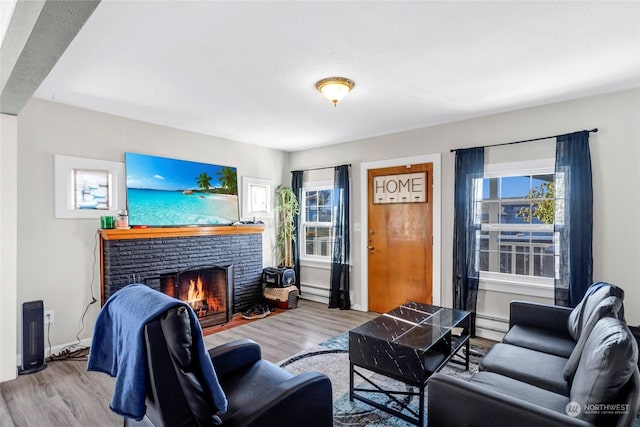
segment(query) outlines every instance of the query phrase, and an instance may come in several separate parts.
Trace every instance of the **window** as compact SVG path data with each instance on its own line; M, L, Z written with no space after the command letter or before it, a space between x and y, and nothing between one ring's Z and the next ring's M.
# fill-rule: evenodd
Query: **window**
M501 279L507 275L533 282L552 285L555 274L556 258L554 239L554 185L555 177L552 160L533 163L528 162L487 166L482 186L478 188L476 198L476 213L480 220L477 260L481 278L488 279Z
M332 228L332 220L333 204L332 199L333 191L333 187L329 185L309 187L303 188L302 193L301 216L301 239L300 246L302 259L330 261L333 243Z

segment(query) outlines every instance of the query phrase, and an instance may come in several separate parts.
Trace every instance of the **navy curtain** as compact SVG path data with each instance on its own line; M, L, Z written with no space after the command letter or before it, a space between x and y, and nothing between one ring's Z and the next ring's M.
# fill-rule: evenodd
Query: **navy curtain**
M592 267L593 205L591 162L589 146L589 131L581 131L557 137L555 171L555 193L556 197L555 216L555 231L560 246L556 260L555 291L555 304L574 308L582 298L592 282Z
M330 285L329 308L350 309L350 292L349 256L350 248L349 221L350 202L349 181L349 165L343 165L335 167L334 178L333 203L334 204L333 227L333 232L334 242L333 246Z
M300 283L300 248L299 244L300 240L300 234L299 230L300 226L300 214L296 214L294 217L295 229L294 233L295 243L293 246L293 257L296 285L298 287L299 293L301 288ZM292 181L291 188L297 199L299 204L301 204L302 189L303 183L303 171L292 171Z
M476 258L481 220L480 206L475 204L476 193L481 186L484 173L484 147L456 150L454 201L454 237L453 260L453 308L472 312L471 323L471 334L475 336L475 314L479 279L478 262Z

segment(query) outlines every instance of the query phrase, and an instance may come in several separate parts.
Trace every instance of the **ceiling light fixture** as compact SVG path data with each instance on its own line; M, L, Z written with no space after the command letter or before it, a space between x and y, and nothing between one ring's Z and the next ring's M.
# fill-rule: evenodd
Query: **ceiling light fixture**
M355 84L352 80L342 77L331 77L320 80L316 84L316 88L328 99L336 106L338 102L344 98L353 88Z

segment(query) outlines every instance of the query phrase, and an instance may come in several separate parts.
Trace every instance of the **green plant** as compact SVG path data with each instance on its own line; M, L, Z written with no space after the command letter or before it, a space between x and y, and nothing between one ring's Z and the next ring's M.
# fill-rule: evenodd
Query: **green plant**
M530 200L534 200L531 207L524 207L519 210L516 215L524 218L525 222L531 222L532 216L534 216L540 220L544 224L554 224L555 216L555 191L553 182L547 182L532 190L526 198Z
M296 196L290 187L278 186L275 190L276 209L278 213L279 222L278 227L277 242L278 254L281 266L289 267L293 265L293 242L295 242L295 232L296 226L295 221L295 217L299 212L299 204Z

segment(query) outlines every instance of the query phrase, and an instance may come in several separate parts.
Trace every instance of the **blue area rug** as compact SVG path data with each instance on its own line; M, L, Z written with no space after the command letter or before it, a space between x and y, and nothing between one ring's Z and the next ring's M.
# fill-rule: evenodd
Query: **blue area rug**
M331 349L343 350L348 351L349 343L349 338L348 333L342 333L342 334L335 336L332 338L319 344L321 346Z
M412 425L392 415L357 400L349 401L349 371L348 348L348 332L334 337L302 353L280 362L279 365L296 374L311 371L321 372L331 379L333 391L334 409L334 426L407 427ZM413 389L403 383L362 369L364 376L386 389L407 392ZM477 371L477 357L472 356L471 370L465 371L463 366L451 364L443 369L444 373L463 378L467 378ZM364 396L383 405L400 410L400 405L384 394L376 393L358 392ZM418 410L418 397L403 396L397 398L400 403L409 407L415 414ZM374 389L367 382L355 376L356 387ZM415 417L415 415L405 410L405 414Z
M407 427L413 425L363 402L355 400L351 403L349 396L348 332L334 337L300 354L294 356L279 363L283 367L295 374L311 371L317 371L325 374L331 379L333 390L334 412L334 426ZM479 360L483 354L472 346L470 370L465 371L463 366L450 363L440 372L460 378L465 379L477 372ZM409 387L402 383L367 371L363 371L368 378L387 389L406 391L411 391ZM384 394L360 392L371 400L398 410L402 408ZM407 405L412 411L417 412L418 408L418 397L402 396L399 400L403 405ZM365 382L356 378L356 387L365 388L371 387ZM633 426L640 427L640 412ZM405 410L404 413L414 416Z

